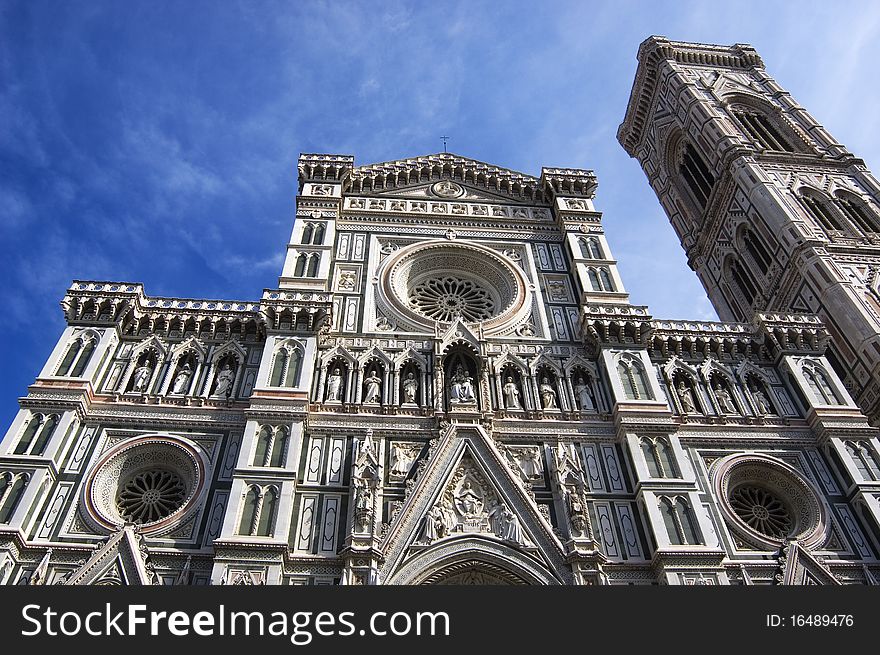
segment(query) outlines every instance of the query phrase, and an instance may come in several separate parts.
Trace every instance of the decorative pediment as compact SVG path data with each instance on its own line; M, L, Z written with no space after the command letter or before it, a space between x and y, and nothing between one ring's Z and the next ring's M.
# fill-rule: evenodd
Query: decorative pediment
M128 524L110 536L81 567L70 575L64 584L69 585L98 585L102 584L121 585L153 585L156 576L149 561L148 552L142 537L137 532L133 525Z
M383 197L415 198L419 199L449 201L498 203L500 202L509 203L513 200L523 202L521 198L512 198L508 195L493 192L489 190L474 187L449 180L443 180L438 182L399 187L376 192L372 195Z
M482 199L535 203L546 203L544 188L539 178L450 153L438 153L430 155L353 167L351 171L346 190L346 194L398 195L401 189L407 194L427 193L434 197L449 200L471 194Z
M481 554L480 559L491 558L502 552L517 570L533 570L534 574L526 577L534 582L561 583L551 571L566 571L562 545L546 518L542 516L528 490L502 454L480 426L451 426L445 430L383 537L380 546L385 558L380 577L388 584L411 582L431 573L434 565L451 549L461 556Z
M778 554L779 570L774 579L776 585L838 585L842 584L826 566L811 553L796 541L786 542Z
M448 329L441 335L441 344L440 348L441 352L445 352L450 346L457 345L469 345L475 353L481 353L481 339L468 325L459 319L450 325Z

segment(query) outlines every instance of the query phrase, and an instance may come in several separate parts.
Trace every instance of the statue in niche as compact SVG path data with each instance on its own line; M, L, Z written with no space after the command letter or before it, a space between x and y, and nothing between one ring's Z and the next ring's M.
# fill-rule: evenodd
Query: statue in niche
M365 382L366 386L364 403L379 403L381 399L381 381L374 368Z
M594 411L596 408L592 396L592 391L589 385L585 382L583 377L578 377L577 383L574 387L574 391L578 402L579 409L582 411Z
M502 388L505 401L505 408L507 409L522 410L522 405L520 399L520 391L512 376L507 376L506 381Z
M459 364L452 379L451 392L451 399L453 403L475 403L476 401L473 384L473 379L468 372L466 372L461 364Z
M141 392L145 391L152 375L152 369L149 360L146 360L142 365L136 368L134 374L133 391L137 392Z
M456 504L461 513L468 517L476 516L482 510L483 504L482 496L474 490L470 481L468 479L464 484L461 490L455 498Z
M535 447L530 447L525 449L522 453L519 461L520 467L524 476L529 479L542 477L542 467L539 449Z
M729 414L733 414L738 413L733 404L730 392L719 383L718 382L714 388L715 396L718 402L719 408L722 413Z
M407 475L412 464L413 460L412 453L410 449L394 442L391 447L390 460L390 476L403 478Z
M757 387L752 389L752 393L758 413L762 415L775 413L766 395L760 388Z
M189 381L193 372L188 362L186 362L182 368L178 372L174 380L172 388L172 393L177 394L184 394L188 388Z
M217 397L230 397L235 374L229 363L226 362L217 376L217 381L214 396Z
M697 412L697 410L691 390L682 379L678 385L677 389L683 413L688 414Z
M418 404L417 398L418 386L418 382L415 378L414 374L411 370L407 375L403 383L404 399L404 404Z
M557 409L556 392L550 383L549 378L545 376L542 379L539 389L541 397L542 403L544 409Z
M327 386L326 401L331 402L341 402L342 377L339 368L335 367L328 379Z

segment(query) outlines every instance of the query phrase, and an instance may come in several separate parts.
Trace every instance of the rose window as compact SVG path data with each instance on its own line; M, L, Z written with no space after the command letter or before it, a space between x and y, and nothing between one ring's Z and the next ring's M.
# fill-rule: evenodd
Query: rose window
M731 495L730 504L734 511L744 522L757 531L765 535L775 538L784 538L790 535L793 525L791 516L787 506L777 497L763 488L752 486L743 486L736 489Z
M710 468L714 491L720 511L741 542L738 548L752 547L764 550L778 549L787 539L795 539L805 548L817 548L827 539L830 528L827 508L821 494L801 472L786 461L765 453L740 453L721 458L713 462Z
M116 531L126 523L137 523L142 534L157 535L170 532L203 504L209 465L204 450L197 444L183 437L172 435L144 435L124 440L104 453L87 476L82 494L84 518L98 530Z
M412 289L410 302L412 307L426 316L449 323L459 317L468 322L479 322L489 318L495 313L495 304L487 291L470 280L453 277L428 279Z
M119 491L117 502L120 515L136 523L150 523L169 516L183 504L186 498L186 487L178 476L168 470L150 470L138 474L128 481Z

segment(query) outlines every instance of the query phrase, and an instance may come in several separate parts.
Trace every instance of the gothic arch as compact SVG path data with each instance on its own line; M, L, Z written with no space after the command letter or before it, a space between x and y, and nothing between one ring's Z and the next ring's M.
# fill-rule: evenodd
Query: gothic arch
M443 584L445 580L471 572L497 579L499 584L524 585L558 585L562 582L543 564L531 556L489 537L477 535L467 535L442 540L417 553L404 562L384 583L394 585Z

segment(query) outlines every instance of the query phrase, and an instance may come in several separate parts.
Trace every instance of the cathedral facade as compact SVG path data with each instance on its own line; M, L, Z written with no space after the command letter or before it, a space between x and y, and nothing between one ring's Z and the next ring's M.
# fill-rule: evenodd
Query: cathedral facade
M877 235L819 234L806 213L824 206L843 222L832 178L863 186L844 199L863 220L876 220L876 189L863 165L830 140L769 78L753 49L674 43L655 38L646 40L620 140L642 163L724 322L654 319L646 306L631 305L594 201L598 181L590 170L545 167L537 177L447 153L361 166L349 155L301 154L296 216L278 286L249 301L151 297L139 283L75 281L61 303L68 324L0 444L0 584L348 584L876 584L880 578L880 444L867 416L873 372L857 384L865 343L846 332L862 318L836 310L860 283L840 265L866 255ZM788 178L811 175L827 199L782 201ZM837 286L812 286L814 274L833 268ZM792 214L767 212L774 201Z

